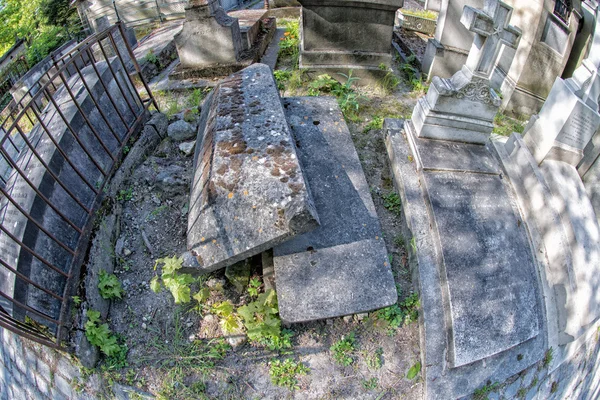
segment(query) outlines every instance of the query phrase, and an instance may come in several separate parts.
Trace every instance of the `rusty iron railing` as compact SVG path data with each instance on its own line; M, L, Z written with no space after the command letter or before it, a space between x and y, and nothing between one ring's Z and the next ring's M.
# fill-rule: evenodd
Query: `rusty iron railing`
M133 135L141 129L151 105L158 107L135 59L120 22L102 32L88 37L61 58L53 59L52 66L36 83L16 94L14 105L0 117L0 326L45 345L60 348L66 333L72 294L88 247L95 214L103 198L103 190L123 155L123 149Z

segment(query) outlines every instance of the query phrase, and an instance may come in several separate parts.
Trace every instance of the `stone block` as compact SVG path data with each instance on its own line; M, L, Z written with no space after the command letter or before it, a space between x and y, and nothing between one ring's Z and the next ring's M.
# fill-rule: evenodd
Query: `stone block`
M574 94L568 82L557 77L551 91L539 114L531 119L524 133L523 139L539 165L545 159L559 160L577 166L584 156L584 149L588 144L600 124L600 115Z
M403 0L387 0L381 1L369 0L350 2L336 0L325 2L313 0L301 0L302 8L302 24L300 64L301 68L324 68L331 67L341 69L378 69L381 63L389 67L391 63L391 44L395 13L403 4Z
M200 145L196 148L194 180L192 184L187 238L188 248L197 258L202 271L211 271L231 265L270 248L296 235L312 230L318 226L318 219L296 152L295 144L287 123L273 76L268 66L261 64L255 64L222 81L211 94L202 111L197 140Z
M364 312L394 304L398 298L378 219L366 180L349 132L335 99L330 97L310 97L306 98L287 98L283 100L287 118L296 139L298 155L315 200L315 204L321 223L319 228L292 239L274 248L273 257L280 315L284 322L298 322L335 317Z

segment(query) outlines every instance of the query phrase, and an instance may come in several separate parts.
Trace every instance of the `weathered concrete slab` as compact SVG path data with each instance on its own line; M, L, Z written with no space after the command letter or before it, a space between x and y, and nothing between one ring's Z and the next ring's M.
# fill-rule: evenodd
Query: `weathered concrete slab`
M454 367L465 365L503 351L536 336L539 331L535 284L536 273L524 226L522 226L518 213L499 175L426 171L423 175L433 213L432 218L441 249L445 284L451 303L446 311L451 321L451 342L449 358Z
M421 304L422 360L427 399L458 398L468 395L489 382L501 382L540 360L546 349L545 323L537 273L532 265L534 254L529 250L531 260L523 265L530 270L529 274L518 271L513 278L513 270L524 267L507 249L499 247L503 242L507 248L513 240L528 242L513 201L510 187L505 185L499 174L437 171L435 163L431 163L428 170L418 169L406 135L404 121L386 119L384 125L385 140L395 184L401 197L405 216L404 238L413 237L415 245L409 258L413 272L413 280L418 286ZM534 294L529 315L538 322L524 321L509 311L519 304L521 286L533 285ZM498 339L479 329L482 323L487 324L499 337L502 348L494 342ZM535 328L540 332L527 340L529 330L515 329L514 323L526 328ZM470 305L456 297L473 294L477 291L481 292L473 297ZM528 279L525 283L516 281L523 275ZM465 348L472 348L473 354L465 354ZM494 194L505 192L499 201ZM489 342L492 349L486 349L483 344ZM475 178L479 181L476 185L469 181ZM498 260L489 262L494 254ZM473 324L473 329L461 323ZM516 234L517 239L505 237ZM521 332L517 339L514 332ZM455 260L463 260L463 266Z
M268 249L298 234L312 230L318 226L318 219L296 153L296 148L287 123L273 76L269 67L263 64L255 64L223 80L214 90L203 108L199 129L195 163L195 173L191 192L190 209L188 220L188 248L197 258L202 270L209 271L228 266Z
M274 260L276 284L281 318L288 322L299 322L334 317L368 311L394 304L398 299L379 222L363 171L347 127L335 99L326 97L283 98L286 114L296 140L299 158L313 194L321 225L318 229L292 239L274 248Z
M244 50L250 49L260 33L261 25L261 19L266 18L268 11L263 9L257 10L251 9L253 10L239 10L231 11L226 14L233 18L237 18L242 40L242 45Z

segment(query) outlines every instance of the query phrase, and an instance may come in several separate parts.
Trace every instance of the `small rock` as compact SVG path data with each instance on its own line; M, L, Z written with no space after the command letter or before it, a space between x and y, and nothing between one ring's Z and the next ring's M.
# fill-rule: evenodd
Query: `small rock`
M225 283L225 280L221 279L214 278L207 281L206 284L209 287L216 290L222 290L223 287Z
M356 314L355 317L357 321L361 321L367 318L368 317L368 313L358 313L360 314Z
M130 249L126 248L123 249L123 254L124 256L128 256L132 254L132 251Z
M326 322L327 325L333 325L334 323L333 319L327 319Z
M144 316L142 319L144 322L148 321L147 317Z
M241 333L235 333L227 336L227 340L234 350L244 344L247 340L247 338L245 334Z
M181 141L193 138L196 133L193 128L191 124L183 120L179 120L172 123L168 126L168 136L176 141Z
M124 243L125 241L123 237L122 237L118 239L115 244L115 251L116 255L120 255L124 254Z
M343 317L344 322L348 323L352 322L353 317L352 315L348 315Z
M172 142L170 138L166 138L160 143L155 152L156 157L166 157L169 155L171 148Z
M193 324L192 322L188 322L187 324L186 322L186 327L189 328L190 328L194 325Z
M195 334L193 334L189 336L188 339L191 343L192 342L195 340Z
M170 165L163 168L158 174L156 178L159 189L166 193L171 194L177 194L180 192L186 191L188 173L187 175L185 168L178 165Z
M189 156L193 154L195 148L196 142L196 140L192 140L194 141L184 142L179 144L179 149L185 156Z
M141 329L147 329L147 324L146 323L142 323L141 327L143 328Z
M208 323L210 323L214 322L215 318L215 316L211 314L208 314L204 316L203 320Z
M183 260L182 266L186 268L199 268L200 266L196 258L191 252L187 251L180 256L184 259Z

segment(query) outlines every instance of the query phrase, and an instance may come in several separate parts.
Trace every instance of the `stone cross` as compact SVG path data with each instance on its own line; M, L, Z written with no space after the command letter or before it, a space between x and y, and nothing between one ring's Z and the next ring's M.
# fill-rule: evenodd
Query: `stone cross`
M466 65L473 73L482 77L489 78L495 63L501 45L504 44L513 48L517 48L521 35L521 29L508 24L512 13L512 8L503 2L498 0L485 0L483 11L469 6L464 6L461 22L468 30L475 33L475 38L467 59Z

